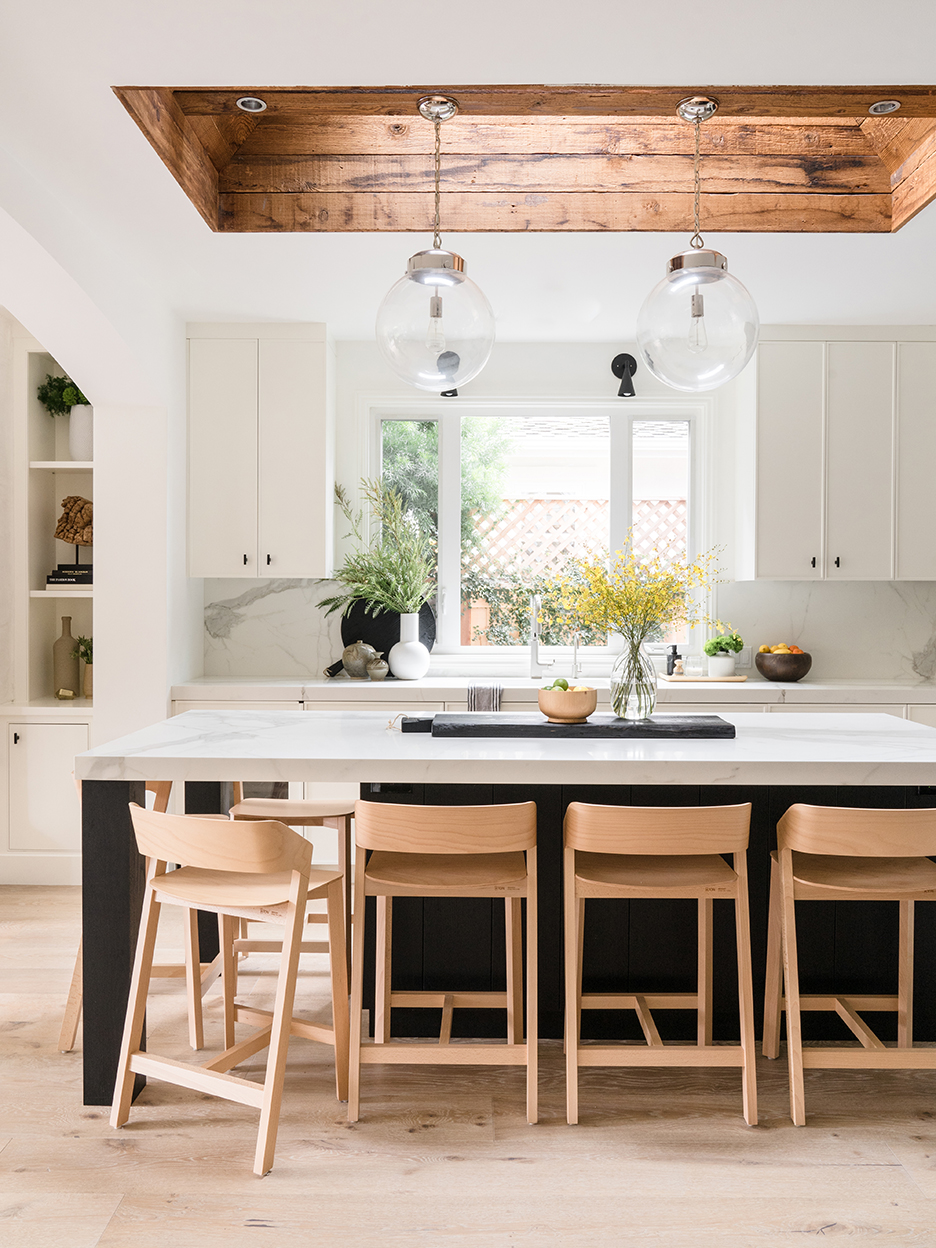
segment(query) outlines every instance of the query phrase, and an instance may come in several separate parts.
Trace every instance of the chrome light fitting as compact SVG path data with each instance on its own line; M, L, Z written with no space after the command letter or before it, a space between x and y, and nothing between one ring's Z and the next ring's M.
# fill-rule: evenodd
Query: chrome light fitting
M235 102L237 107L242 111L252 114L257 114L267 110L267 103L258 97L250 96L244 96L238 98Z
M639 352L650 373L677 390L695 392L715 389L733 378L749 363L759 337L759 318L755 304L743 284L729 273L726 256L705 246L700 229L700 125L714 115L718 101L701 95L681 100L676 111L681 119L692 124L695 130L693 207L694 230L689 250L669 259L665 276L648 295L638 315L637 338Z
M459 106L453 98L437 94L418 100L418 112L434 125L434 216L432 248L411 255L404 275L392 286L377 312L376 333L378 346L386 362L399 377L416 387L451 397L457 395L457 387L476 377L490 357L495 335L494 315L485 296L469 277L462 257L441 247L440 213L441 124L455 116Z

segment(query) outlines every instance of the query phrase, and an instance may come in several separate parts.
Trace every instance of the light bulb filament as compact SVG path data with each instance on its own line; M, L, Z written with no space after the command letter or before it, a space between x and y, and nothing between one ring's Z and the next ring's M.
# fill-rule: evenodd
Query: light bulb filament
M447 350L442 318L442 297L436 293L430 300L430 312L425 344L428 350L436 355Z
M708 342L704 314L704 298L701 291L695 290L691 297L691 312L688 345L690 351L695 354L701 354L707 350Z

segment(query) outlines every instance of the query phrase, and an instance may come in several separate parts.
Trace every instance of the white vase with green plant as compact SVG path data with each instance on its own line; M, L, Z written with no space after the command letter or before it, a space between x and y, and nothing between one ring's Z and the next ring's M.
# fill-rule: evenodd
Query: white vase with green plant
M732 632L727 634L720 634L705 643L703 649L708 658L708 675L713 678L726 679L735 676L736 656L743 647L743 640L737 632Z
M717 552L713 550L692 561L655 554L646 559L637 557L629 540L625 549L615 552L610 560L600 558L576 560L561 589L563 605L573 619L583 627L621 635L624 647L614 660L610 678L611 707L618 716L628 719L646 719L654 712L657 694L657 675L643 647L646 641L680 625L692 625L704 618L697 605L700 591L708 591L715 581Z
M339 592L319 602L329 615L337 610L346 615L353 604L361 601L366 613L375 615L383 610L400 616L400 641L392 647L387 657L392 675L400 679L418 679L429 670L429 651L419 640L418 623L420 610L434 592L434 555L430 542L398 492L379 481L361 480L361 493L370 515L370 534L364 535L363 512L354 512L344 490L336 486L336 499L351 528L355 546L331 579L339 584Z
M37 396L51 416L69 414L69 453L73 461L88 462L93 461L93 410L88 400L77 385L68 376L54 376L47 374L44 382L38 387Z

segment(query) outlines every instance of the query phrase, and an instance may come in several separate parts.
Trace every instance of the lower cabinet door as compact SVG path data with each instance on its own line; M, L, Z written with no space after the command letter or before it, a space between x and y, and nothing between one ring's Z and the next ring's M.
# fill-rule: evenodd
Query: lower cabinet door
M9 846L10 850L76 852L81 849L80 809L73 777L75 756L89 748L89 725L66 723L49 724L28 722L8 724L9 792Z

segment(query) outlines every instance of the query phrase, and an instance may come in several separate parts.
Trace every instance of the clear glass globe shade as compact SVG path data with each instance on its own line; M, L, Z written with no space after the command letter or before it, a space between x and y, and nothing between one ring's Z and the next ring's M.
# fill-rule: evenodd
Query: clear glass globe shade
M638 315L637 328L638 349L647 368L654 376L675 389L694 392L715 389L738 375L749 361L755 349L759 334L759 316L753 300L744 285L729 273L712 266L679 270L665 277L648 295Z
M484 294L472 280L465 277L455 285L436 286L404 276L388 292L377 313L376 332L378 346L388 365L403 380L421 389L437 393L459 387L477 376L489 359L495 338L495 320L493 312Z

